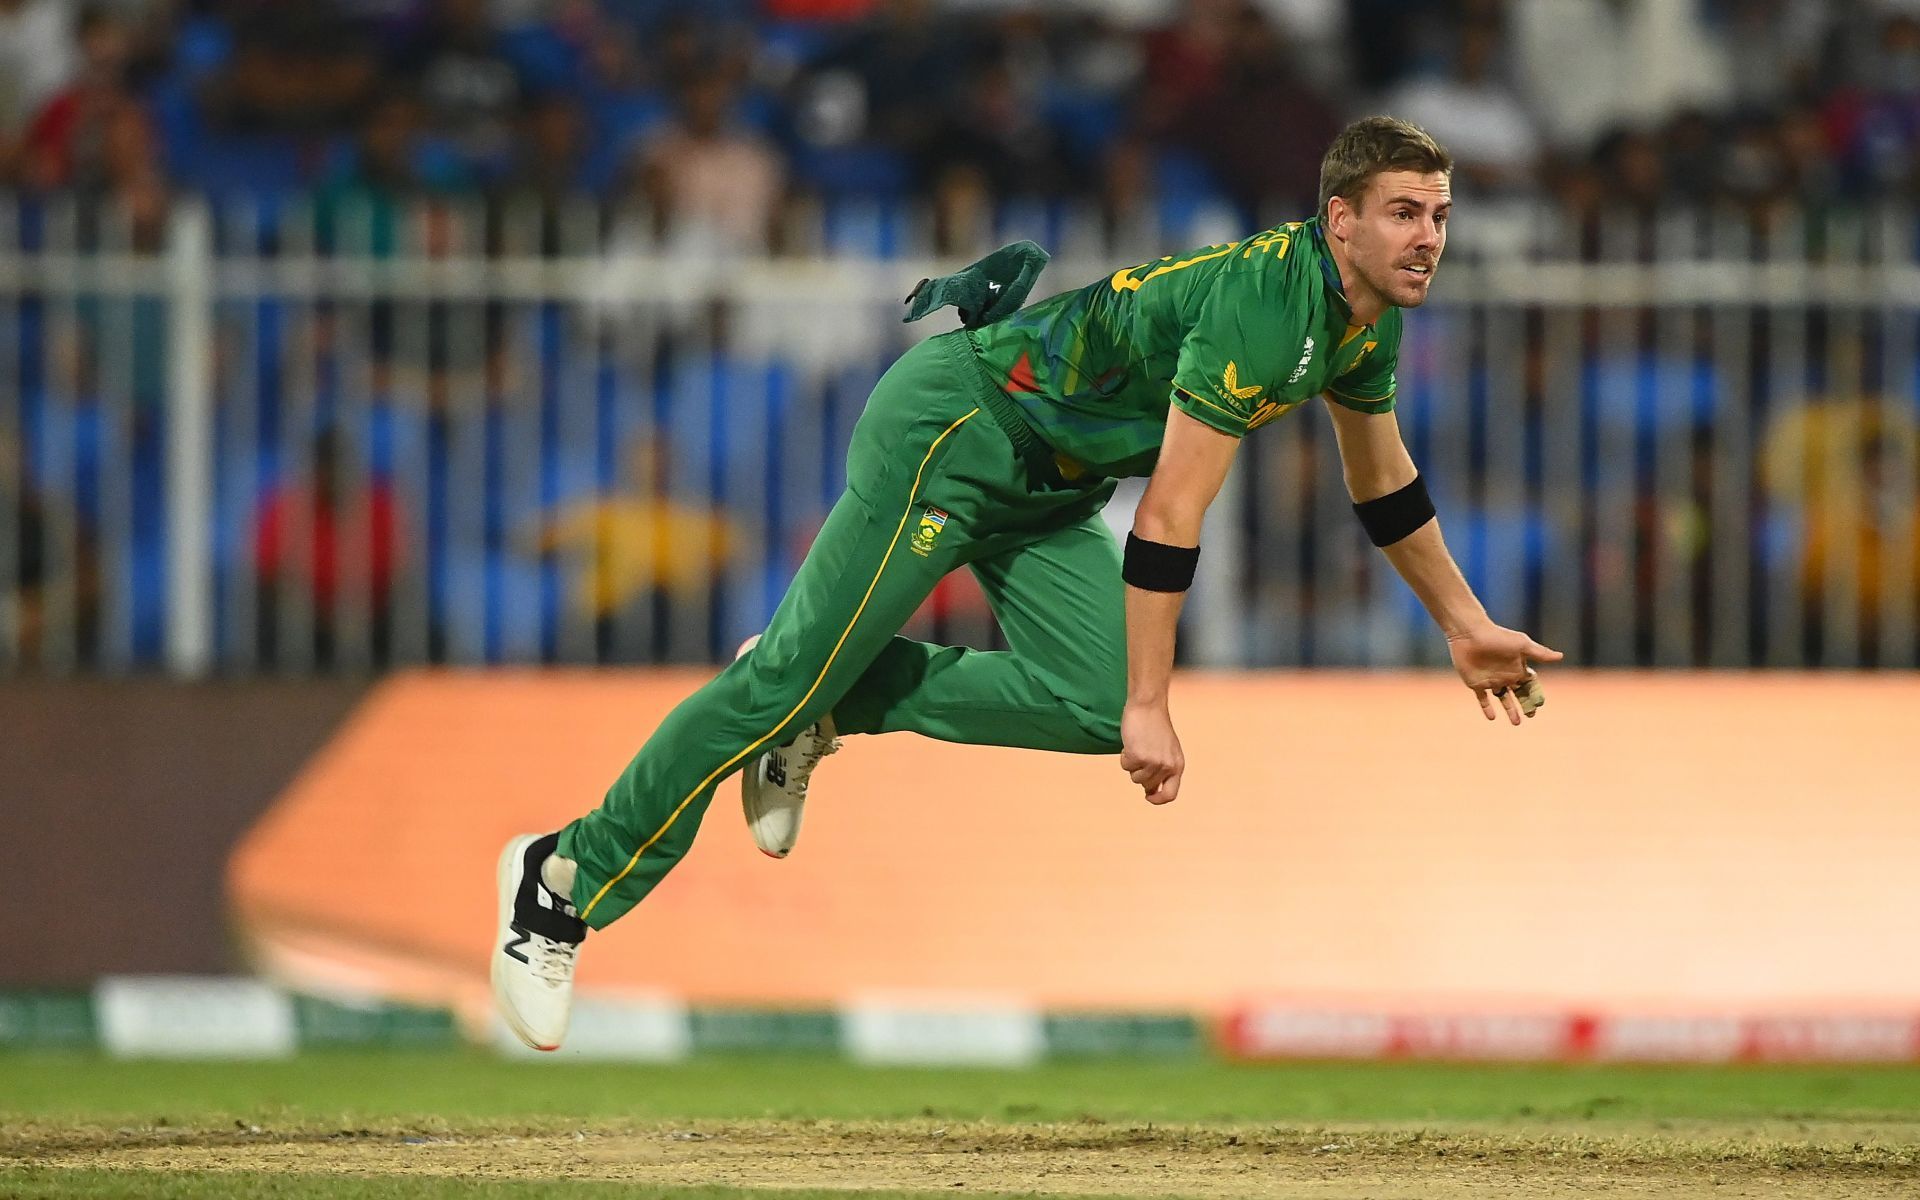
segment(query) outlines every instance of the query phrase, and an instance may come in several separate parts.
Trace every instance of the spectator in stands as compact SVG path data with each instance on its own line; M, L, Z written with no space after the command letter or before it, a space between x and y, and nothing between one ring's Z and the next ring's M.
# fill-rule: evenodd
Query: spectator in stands
M620 125L619 120L609 120L611 112L602 110L602 105L634 105L655 102L654 80L640 49L638 35L630 26L608 21L591 43L583 48L580 76L570 82L601 123Z
M722 20L719 13L704 10L682 11L655 25L642 41L647 50L647 71L656 84L670 93L676 93L705 76L719 72L737 86L744 84L754 57L755 36L751 28Z
M1139 114L1147 131L1158 134L1184 125L1193 109L1215 97L1225 86L1222 74L1235 34L1241 0L1183 0L1171 23L1149 32L1145 39L1144 100Z
M322 666L333 661L341 636L346 603L368 602L372 649L376 661L384 661L389 643L389 596L402 553L398 535L405 526L391 482L368 471L365 463L350 463L339 431L329 428L316 434L311 444L311 462L304 475L287 477L262 497L254 524L254 560L259 590L259 646L262 662L272 663L285 649L280 640L284 606L296 596L312 615L312 653ZM353 492L342 492L348 469L367 473Z
M1257 224L1265 224L1272 210L1288 212L1310 210L1317 204L1320 156L1342 126L1333 101L1306 84L1278 30L1256 7L1242 4L1229 18L1228 39L1217 67L1217 86L1187 97L1184 110L1167 131L1174 141L1200 155L1227 194Z
M504 50L484 0L435 0L431 17L414 40L397 57L392 69L416 88L428 127L448 139L470 173L479 178L495 175L511 160L515 119L522 109L525 92L518 68Z
M441 152L422 127L422 108L410 93L394 89L381 97L368 112L353 150L339 161L317 192L316 207L318 225L329 246L384 257L398 251L409 203L432 194L458 190L471 184L470 177L455 157Z
M64 0L0 0L0 183L10 178L27 124L47 100L68 81L75 58L71 27L72 9Z
M990 251L995 197L991 181L985 169L976 162L962 161L948 165L938 172L928 199L932 212L932 250L936 255L947 258L975 257Z
M1656 134L1663 163L1664 186L1676 196L1688 200L1701 201L1718 194L1721 186L1721 158L1724 132L1719 123L1706 109L1690 106L1678 111L1662 124Z
M558 230L551 225L567 200L594 192L588 172L591 135L584 110L577 100L565 93L550 93L534 98L518 119L513 163L500 177L500 191L510 199L539 201L550 225L543 236L543 245L551 243Z
M606 661L613 646L617 623L638 606L644 606L654 635L651 652L655 661L667 657L669 616L676 608L685 613L706 613L713 589L739 550L740 535L723 510L677 499L672 488L672 460L665 443L642 435L629 445L625 461L627 476L620 492L582 499L554 510L544 521L534 539L539 553L563 555L571 564L570 607L596 630L596 659Z
M866 122L862 135L904 154L912 154L922 147L943 113L959 96L979 48L972 24L939 14L931 0L877 0L870 17L824 54L815 67L818 74L849 77L858 83Z
M1455 190L1485 196L1510 196L1531 186L1542 143L1535 121L1516 92L1496 75L1503 54L1500 28L1484 21L1463 27L1455 34L1452 54L1443 73L1409 79L1388 95L1384 107L1395 115L1424 127L1450 149L1455 158Z
M1726 41L1729 61L1739 66L1730 73L1729 105L1742 110L1769 109L1805 100L1818 92L1822 66L1830 47L1832 29L1847 6L1831 4L1826 0L1716 0L1705 7L1719 16L1720 34Z
M330 4L261 3L230 6L233 48L227 64L202 89L202 107L213 129L225 134L303 136L330 133L348 128L381 88L381 64L373 51L367 31Z
M1612 129L1655 125L1676 109L1691 105L1714 110L1724 109L1731 66L1725 41L1705 18L1707 5L1666 0L1519 0L1504 9L1512 47L1511 62L1528 108L1553 146L1568 150L1591 148Z
M1444 41L1454 15L1453 6L1428 0L1346 0L1347 20L1354 86L1365 92L1376 95L1389 90L1411 74L1415 74L1429 65L1422 60L1427 48Z
M1780 115L1778 129L1779 150L1786 186L1798 202L1810 211L1823 211L1839 203L1842 198L1841 173L1821 115L1813 107L1796 105L1785 109Z
M1793 197L1779 135L1779 124L1769 115L1756 113L1735 120L1723 134L1723 150L1717 157L1718 175L1715 197L1739 207L1756 233L1771 231Z
M103 601L103 528L128 516L133 503L129 485L135 483L141 463L129 441L140 424L118 396L109 397L100 343L91 340L84 307L73 323L50 333L43 370L20 395L21 494L38 498L33 507L42 530L41 588L47 656L71 654L83 663L92 663L101 647Z
M44 632L47 573L47 518L41 498L28 479L20 444L11 431L0 427L0 513L10 513L12 529L0 529L0 536L12 544L10 571L0 578L0 661L26 665L37 663Z
M1596 222L1610 214L1624 216L1636 227L1652 220L1670 197L1666 164L1658 140L1649 132L1621 128L1612 132L1600 142L1594 153L1594 164L1600 181L1604 207L1594 211Z
M1877 35L1861 58L1855 79L1836 88L1825 102L1825 124L1855 190L1871 194L1920 194L1920 14L1898 13L1885 17L1877 26Z
M1102 238L1124 257L1129 249L1138 251L1135 257L1150 254L1160 242L1154 225L1156 196L1152 148L1143 137L1127 136L1114 140L1103 159L1100 189L1097 199Z
M866 16L875 7L875 0L764 0L764 8L768 15L777 19L797 21L842 21Z
M735 88L726 74L717 70L692 80L680 94L677 116L644 142L638 154L638 184L652 208L660 232L694 243L709 243L731 252L755 253L776 244L786 181L784 163L770 142L738 121L733 114Z
M1803 650L1812 663L1841 648L1827 644L1829 624L1857 619L1864 660L1868 665L1913 665L1882 662L1881 645L1888 600L1904 605L1911 621L1920 589L1920 511L1913 488L1920 455L1920 436L1911 417L1891 412L1879 397L1830 400L1785 412L1769 431L1763 454L1769 493L1776 504L1799 515L1799 560L1790 565L1804 605Z
M945 185L943 177L954 171L977 172L991 193L999 197L1060 194L1071 179L1054 129L1044 118L1039 96L1024 94L1008 61L998 56L981 63L970 75L955 104L939 114L914 152L914 172L925 188L939 194Z
M94 7L82 13L77 29L82 64L69 85L54 94L33 118L25 136L23 177L29 186L45 190L73 188L93 192L111 192L152 178L158 171L157 149L147 115L129 86L127 76L132 44L130 26L115 13Z

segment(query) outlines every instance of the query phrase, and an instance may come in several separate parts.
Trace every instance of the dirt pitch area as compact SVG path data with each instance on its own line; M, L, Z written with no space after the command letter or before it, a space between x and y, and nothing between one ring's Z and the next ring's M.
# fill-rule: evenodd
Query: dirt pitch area
M1479 1125L1449 1122L1426 1128L1346 1125L1323 1128L1081 1123L1032 1126L926 1122L686 1122L652 1125L410 1127L327 1129L14 1126L0 1133L0 1159L37 1167L173 1172L240 1171L307 1177L343 1175L398 1180L542 1181L595 1180L658 1187L692 1187L1107 1196L1301 1197L1319 1200L1451 1200L1469 1197L1913 1197L1920 1194L1920 1126L1831 1122Z

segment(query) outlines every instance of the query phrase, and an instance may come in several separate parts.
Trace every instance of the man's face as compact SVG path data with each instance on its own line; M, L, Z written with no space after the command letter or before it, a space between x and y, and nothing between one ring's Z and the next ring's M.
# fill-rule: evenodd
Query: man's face
M1449 177L1441 172L1390 171L1379 174L1367 184L1357 205L1337 196L1329 203L1328 233L1344 246L1347 261L1361 284L1393 307L1416 307L1425 300L1444 247L1451 200ZM1351 302L1364 299L1351 294L1353 280L1348 280Z

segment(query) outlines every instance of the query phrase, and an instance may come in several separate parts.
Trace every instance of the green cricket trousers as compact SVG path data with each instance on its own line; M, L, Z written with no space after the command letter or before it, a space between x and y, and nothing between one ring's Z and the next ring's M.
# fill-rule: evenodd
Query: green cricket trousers
M602 928L637 904L686 853L717 785L762 752L830 713L840 734L910 731L946 741L1087 753L1116 753L1125 689L1125 629L1120 554L1099 512L1114 491L1112 480L1069 483L978 361L964 331L930 337L904 354L878 382L851 437L847 490L837 501L757 646L672 710L593 810L565 828L558 851L578 864L573 897L589 927ZM943 576L964 564L974 570L1011 648L995 652L925 644L896 635Z

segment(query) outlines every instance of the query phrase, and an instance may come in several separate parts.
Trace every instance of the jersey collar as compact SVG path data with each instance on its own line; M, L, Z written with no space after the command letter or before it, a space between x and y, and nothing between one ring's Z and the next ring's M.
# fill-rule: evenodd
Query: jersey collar
M1351 304L1346 296L1338 267L1332 256L1326 241L1321 219L1317 217L1304 222L1304 227L1310 234L1328 296L1338 312L1351 324L1352 320Z

